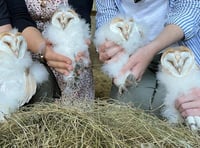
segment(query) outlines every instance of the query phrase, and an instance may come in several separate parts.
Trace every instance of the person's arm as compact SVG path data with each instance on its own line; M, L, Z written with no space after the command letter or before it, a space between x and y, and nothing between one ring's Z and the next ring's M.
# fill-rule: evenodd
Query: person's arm
M26 39L28 44L28 50L29 48L32 52L37 53L40 46L45 43L45 41L41 34L36 27L36 23L34 22L29 14L24 0L19 0L15 1L11 0L5 0L4 7L6 7L7 8L4 13L9 19L10 20L6 22L12 24L12 26L9 24L1 26L1 30L5 30L8 31L12 29L12 27L15 28L17 28L20 33L21 31L23 35ZM0 13L2 13L1 11Z
M0 33L5 32L7 32L11 30L12 28L11 24L8 24L6 25L1 26L0 24Z
M72 69L71 62L72 61L68 58L54 52L50 43L45 40L40 32L36 27L36 25L35 21L33 21L28 11L24 0L5 0L7 4L10 15L12 27L14 27L18 29L22 33L26 40L28 45L28 49L32 52L37 53L42 53L44 56L46 60L48 65L54 68L59 72L63 73L67 75L69 73L68 71Z
M0 0L0 11L1 9L0 14L0 26L6 25L12 23L10 21L10 17L6 2L4 1L6 0Z
M179 26L183 30L184 34L184 39L182 40L186 46L187 46L192 49L194 53L199 53L199 46L198 41L190 43L189 41L199 36L200 22L200 1L196 0L184 2L183 5L180 0L179 0L175 6L174 4L174 9L177 10L177 15L173 15L172 13L169 13L169 18L167 24L175 24ZM176 105L177 108L183 117L192 116L200 116L200 88L193 88L189 93L182 95L181 96L177 98ZM196 58L199 62L199 56L196 56ZM183 7L180 7L176 8L176 5L181 6Z
M10 16L11 23L13 27L17 28L19 32L21 32L26 28L30 26L32 27L36 27L36 25L35 21L33 21L30 15L26 6L26 4L24 0L16 0L18 1L10 0L5 0Z
M44 39L42 35L39 30L33 27L28 27L24 29L22 33L25 38L26 38L28 44L29 50L30 48L32 52L39 53L43 55L47 63L50 67L52 67L59 72L64 74L68 75L70 70L74 69L73 68L71 64L71 60L68 58L62 55L55 52L54 51L51 43Z
M180 113L184 118L188 116L200 116L200 88L194 88L191 90L186 94L179 96L176 101L176 107L179 111Z
M97 29L103 25L107 23L114 17L120 13L119 7L116 3L116 0L96 0L96 7L97 11L96 18L96 27ZM122 50L123 51L122 47L118 45L111 41L105 41L103 44L97 47L96 47L99 54L99 57L100 61L104 62L108 62L109 60L113 60L114 57L118 57L118 56Z
M171 1L171 3L165 28L163 30L159 35L157 38L147 45L139 49L135 54L131 56L129 61L122 71L123 74L127 69L132 69L133 72L136 78L136 79L140 80L141 79L144 72L148 65L151 61L156 53L167 47L173 43L178 42L176 41L181 41L185 42L196 35L197 30L195 29L199 28L195 25L200 24L200 17L199 15L200 11L199 9L200 5L200 1L195 0L193 1L184 1L184 4L182 0L177 0L177 1L173 3Z
M116 0L96 0L96 7L97 11L96 18L96 28L98 28L107 22L112 18L118 14L119 14L119 10L115 1Z
M44 39L41 35L41 33L37 30L36 25L36 24L32 19L28 11L24 0L19 0L15 1L11 0L5 0L5 1L7 5L8 11L10 15L10 17L11 23L13 28L17 28L19 32L23 32L22 33L26 39L28 43L28 50L29 48L32 52L37 53L39 48L40 44L44 43L45 40Z
M157 37L157 38L148 44L140 48L130 57L128 62L123 68L121 72L122 74L126 72L128 70L132 70L133 73L136 79L136 80L140 81L146 69L153 58L158 52L172 44L180 40L184 37L184 34L182 30L179 26L175 25L167 25L163 30Z
M174 24L172 25L177 25L182 30L184 34L184 38L182 38L182 41L186 41L190 39L196 35L198 33L200 24L200 14L199 16L200 10L200 1L198 0L188 1L178 0L175 2L171 2L170 8L167 19L166 24L167 25Z
M7 7L7 5L4 0L0 0L0 11L1 9L0 14L0 33L3 32L4 32L8 31L12 29L12 27L10 23L12 23L10 21L10 17Z

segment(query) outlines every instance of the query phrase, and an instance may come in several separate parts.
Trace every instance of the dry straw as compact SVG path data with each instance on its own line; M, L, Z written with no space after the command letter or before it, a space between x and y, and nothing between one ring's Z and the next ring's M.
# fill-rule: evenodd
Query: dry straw
M6 123L1 124L0 131L0 145L3 147L46 147L54 147L58 148L62 147L83 148L117 148L140 147L144 148L147 147L160 147L158 148L167 147L190 147L194 148L200 146L200 137L196 134L192 133L185 127L171 127L166 122L162 121L157 118L123 104L107 103L106 101L84 102L79 101L75 103L66 103L65 105L51 104L38 104L21 108L20 111L12 115L12 117L8 119Z

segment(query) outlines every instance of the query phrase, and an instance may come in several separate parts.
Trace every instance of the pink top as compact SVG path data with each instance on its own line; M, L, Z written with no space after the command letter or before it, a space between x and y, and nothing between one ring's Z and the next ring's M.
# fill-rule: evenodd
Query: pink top
M46 22L47 24L50 20L50 19L58 6L63 3L68 1L64 0L25 0L27 6L30 14L32 18L36 21L38 28L39 29L42 31L44 29Z
M72 86L63 81L63 76L59 73L53 69L52 69L55 75L62 92L62 95L67 97L62 97L65 98L76 98L81 99L85 98L90 99L94 99L94 87L92 71L91 67L90 67L80 74L80 79L76 81L76 86ZM42 32L51 19L52 16L58 7L59 5L64 4L68 5L68 0L25 0L29 12L34 21L36 21L37 25L37 28L41 30ZM33 57L37 58L37 55L33 55ZM64 90L68 93L63 93L64 91Z

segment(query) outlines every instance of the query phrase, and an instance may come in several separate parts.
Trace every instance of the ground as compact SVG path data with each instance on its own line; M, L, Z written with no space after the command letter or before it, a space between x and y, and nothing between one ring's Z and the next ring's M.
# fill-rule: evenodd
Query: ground
M95 86L95 90L96 94L95 92L97 98L101 98L108 97L109 95L111 84L111 79L101 71L101 68L102 64L99 60L98 57L98 53L96 51L94 44L92 43L90 47L90 53L92 64L93 73ZM91 31L92 29L92 35L91 39L93 39L93 35L95 28L95 20L94 16L90 17L92 18L92 24L91 29L92 27Z

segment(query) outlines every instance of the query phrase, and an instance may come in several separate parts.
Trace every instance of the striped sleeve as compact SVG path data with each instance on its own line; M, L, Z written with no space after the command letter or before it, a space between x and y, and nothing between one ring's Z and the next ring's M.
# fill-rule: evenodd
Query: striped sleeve
M96 0L97 13L96 16L96 26L97 28L101 26L107 22L113 17L117 15L119 12L119 11L116 5L115 0Z
M185 38L183 39L186 40L187 40L191 38L197 34L197 26L199 29L200 17L200 1L198 0L175 0L171 6L170 4L170 7L166 24L173 24L177 25L183 30Z

